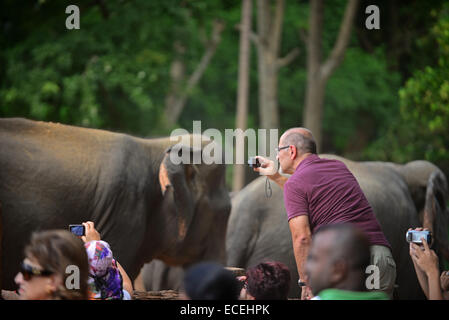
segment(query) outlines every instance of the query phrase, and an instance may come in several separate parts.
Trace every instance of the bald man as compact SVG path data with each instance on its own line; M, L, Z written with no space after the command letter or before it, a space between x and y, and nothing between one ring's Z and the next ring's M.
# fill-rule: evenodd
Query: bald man
M288 130L280 137L277 156L283 173L290 174L289 179L277 172L274 162L257 155L262 166L254 169L274 181L284 190L284 202L288 217L288 221L291 232L296 263L302 289L302 299L310 299L312 295L307 283L304 267L310 246L312 235L325 225L340 223L351 223L365 233L370 244L371 264L379 266L380 278L380 289L392 297L396 275L396 266L391 252L391 248L383 233L370 205L363 193L356 179L342 161L321 158L317 155L316 144L311 131L304 128L293 128Z
M366 268L370 263L370 256L369 243L367 237L360 230L349 224L337 224L322 227L314 236L305 267L305 271L307 275L308 282L316 300L387 300L389 296L385 293L380 291L368 291L365 285L365 281L366 277L365 272Z

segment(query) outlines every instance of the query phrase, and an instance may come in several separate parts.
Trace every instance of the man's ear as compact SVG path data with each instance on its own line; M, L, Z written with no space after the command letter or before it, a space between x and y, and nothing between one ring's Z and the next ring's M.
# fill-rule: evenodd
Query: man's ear
M297 156L297 151L296 146L292 145L288 148L291 150L291 160L294 160Z

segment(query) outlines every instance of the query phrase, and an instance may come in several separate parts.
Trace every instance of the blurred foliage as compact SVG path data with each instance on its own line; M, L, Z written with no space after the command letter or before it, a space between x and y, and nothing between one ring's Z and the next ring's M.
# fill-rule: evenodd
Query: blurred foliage
M436 49L438 56L437 64L433 66L428 66L421 70L416 71L399 91L400 103L400 115L395 124L389 127L385 135L371 146L366 152L369 158L376 156L380 160L389 160L397 162L404 162L413 159L424 159L436 163L448 176L449 172L449 50L449 3L440 12L433 11L432 15L439 20L432 28L429 37L433 37L438 45Z
M36 1L31 2L6 1L3 12L18 12L17 15L8 15L4 24L9 28L4 32L9 34L11 29L22 38L10 37L3 43L8 48L1 54L5 69L0 89L1 116L20 116L43 120L58 121L65 123L123 131L142 135L159 134L152 129L157 127L169 81L168 72L171 59L173 39L180 38L197 45L187 52L188 61L199 60L201 52L197 52L199 46L198 29L210 22L203 19L206 14L214 14L207 2L188 1L181 3L177 1L105 1L98 5L91 1L79 1L81 30L65 30L65 2Z
M2 0L0 6L0 117L20 117L115 130L143 136L169 135L171 131L161 126L165 100L170 86L170 66L175 57L174 42L180 42L185 49L183 59L187 76L193 73L205 50L204 42L210 36L213 19L221 19L226 26L216 52L200 82L190 95L178 124L190 131L194 120L202 120L202 130L209 128L234 128L237 90L239 32L235 27L240 21L241 1L197 0L141 0L77 1L81 14L81 30L67 30L65 26L67 1L25 0ZM441 9L442 0L429 2L413 1L405 5L397 1L380 0L375 2L361 1L351 40L343 62L330 79L326 87L323 150L358 159L392 160L402 162L424 157L443 166L448 156L448 64L447 7ZM301 125L306 83L306 48L298 29L307 31L309 0L286 1L280 56L284 56L297 46L301 53L290 65L281 69L279 76L279 102L281 117L281 130ZM330 53L337 36L346 0L326 1L323 31L323 60ZM250 99L248 127L258 128L257 62L256 47L251 45ZM381 10L381 30L366 30L364 9L369 4L378 4ZM257 6L254 0L253 30L257 31ZM438 19L438 24L431 30L427 29ZM419 72L424 63L429 66ZM400 23L392 23L398 16ZM439 51L434 50L437 42Z

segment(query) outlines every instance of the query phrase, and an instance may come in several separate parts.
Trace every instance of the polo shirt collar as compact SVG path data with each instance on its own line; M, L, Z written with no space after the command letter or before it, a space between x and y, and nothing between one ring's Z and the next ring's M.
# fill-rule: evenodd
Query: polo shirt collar
M303 167L308 165L310 163L320 158L318 156L317 154L311 154L304 159L301 162L297 167L295 171L296 171Z

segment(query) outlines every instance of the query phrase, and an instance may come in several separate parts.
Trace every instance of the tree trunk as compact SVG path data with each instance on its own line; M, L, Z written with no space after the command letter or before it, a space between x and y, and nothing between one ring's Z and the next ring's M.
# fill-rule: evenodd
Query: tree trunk
M323 110L325 90L325 83L318 76L312 77L308 77L306 95L306 101L304 119L304 127L305 127L311 130L317 143L317 147L321 147L322 135L322 129Z
M285 6L285 0L276 0L275 7L273 12L270 0L258 0L257 17L257 26L258 30L257 35L253 35L252 38L255 42L257 46L258 60L259 100L259 127L265 129L270 129L279 128L280 124L279 120L278 99L278 70L282 67L287 65L296 58L299 53L299 48L294 48L285 58L279 58L282 35L282 29Z
M172 88L166 99L166 104L164 113L165 117L165 125L169 128L175 125L179 118L183 110L189 96L193 89L199 82L211 60L214 55L221 40L221 34L224 29L224 22L215 19L213 26L212 34L210 39L206 44L206 49L194 72L190 76L185 86L181 89L179 89L180 83L178 82L185 77L177 77L176 70L171 70L172 81L175 81L171 88ZM176 67L180 62L182 65L182 52L177 51L176 58L171 67ZM175 44L175 50L180 46Z
M185 52L185 48L183 46L179 41L175 41L174 46L175 56L171 64L170 69L170 89L168 93L165 98L165 112L167 124L169 123L171 125L177 122L177 117L174 117L174 110L178 100L181 95L185 79L185 65L183 60L183 56Z
M249 85L250 48L251 13L252 9L252 0L243 0L242 7L240 38L239 61L238 87L237 98L237 104L236 125L237 129L246 130L247 124ZM233 191L238 191L243 188L245 180L245 164L234 164L233 181ZM239 146L237 142L236 147L236 153L240 147L240 152L244 151L244 146ZM242 140L243 138L237 134L236 137L236 141Z
M278 72L276 69L276 63L275 58L268 50L259 48L258 60L259 84L259 88L258 92L259 98L259 127L265 129L279 128L279 122L278 99L277 93L278 85Z
M251 34L251 38L254 42L257 48L258 60L258 93L259 115L259 129L268 129L265 136L259 135L258 145L265 147L265 154L260 153L260 155L269 157L273 150L269 150L269 129L278 129L280 126L278 100L278 72L280 68L286 66L294 60L299 55L299 49L295 48L288 53L285 57L279 57L280 53L280 46L282 38L282 29L285 7L285 0L275 0L274 9L271 0L257 0L257 34Z
M336 68L341 64L350 38L352 25L358 5L358 0L349 0L346 7L337 39L329 56L325 62L321 64L322 48L322 33L324 6L324 0L314 0L310 2L309 34L306 38L307 54L307 85L304 110L303 112L304 126L312 131L317 144L318 151L321 151L322 135L322 124L324 103L325 89L327 81Z

